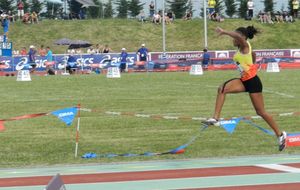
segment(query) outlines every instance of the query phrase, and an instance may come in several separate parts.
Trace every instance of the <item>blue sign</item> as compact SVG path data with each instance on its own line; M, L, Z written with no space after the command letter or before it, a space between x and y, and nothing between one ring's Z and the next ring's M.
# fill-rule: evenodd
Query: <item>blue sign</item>
M12 55L12 42L3 42L1 43L0 44L0 56L7 56L11 57Z

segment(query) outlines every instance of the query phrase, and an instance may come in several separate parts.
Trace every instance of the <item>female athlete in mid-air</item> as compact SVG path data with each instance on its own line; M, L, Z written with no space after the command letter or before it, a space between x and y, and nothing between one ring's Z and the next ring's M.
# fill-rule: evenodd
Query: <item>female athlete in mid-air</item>
M263 118L273 130L278 138L279 144L279 151L282 151L285 147L286 132L279 130L278 126L270 114L265 111L262 90L262 84L257 74L257 66L253 63L255 63L256 57L248 40L253 38L259 31L252 26L248 26L247 28L243 27L239 27L234 31L227 31L219 27L216 28L216 32L220 35L225 35L230 36L233 40L233 45L238 48L238 52L234 55L233 59L236 63L241 74L241 78L235 78L227 81L219 87L217 96L216 100L215 109L213 117L203 122L208 125L219 125L219 121L220 115L225 99L226 93L233 93L248 92L253 105L255 109L257 114Z

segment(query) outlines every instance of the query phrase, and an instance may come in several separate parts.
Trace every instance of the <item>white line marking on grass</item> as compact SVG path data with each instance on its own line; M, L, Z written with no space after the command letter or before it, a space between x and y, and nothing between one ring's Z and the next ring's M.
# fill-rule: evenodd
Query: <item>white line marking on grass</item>
M289 112L291 113L282 113L278 115L280 116L290 116L294 115L294 112Z
M255 166L271 169L281 171L291 173L300 173L300 169L298 168L288 166L277 164L260 164L262 165L257 165Z
M275 94L285 97L291 98L295 98L295 96L284 93L274 91L268 90L264 90L264 92Z
M262 117L260 116L251 116L251 119L262 119Z
M84 108L80 108L81 111L92 112L92 109Z
M116 112L107 111L104 113L108 114L113 115L121 115L121 112Z
M193 117L190 119L195 120L197 120L202 121L207 119L208 118L197 117Z
M175 116L163 116L164 119L173 119L177 120L179 118Z
M211 88L218 88L220 86L207 85L206 86L206 87Z
M146 118L150 118L151 116L150 115L142 114L135 114L136 117Z
M164 114L154 114L156 115L147 114L133 113L135 112L130 113L124 112L104 111L94 110L86 108L81 108L82 111L90 112L94 112L105 113L105 114L119 116L124 115L133 116L139 118L159 118L169 120L185 120L202 121L208 119L204 117L199 117L181 116L172 116ZM289 112L285 113L281 113L275 115L277 116L283 117L290 116L298 116L300 112ZM247 116L244 118L257 119L263 119L259 116ZM238 118L236 117L231 117L234 118ZM225 118L221 118L219 119L223 119ZM169 114L171 113L166 113Z

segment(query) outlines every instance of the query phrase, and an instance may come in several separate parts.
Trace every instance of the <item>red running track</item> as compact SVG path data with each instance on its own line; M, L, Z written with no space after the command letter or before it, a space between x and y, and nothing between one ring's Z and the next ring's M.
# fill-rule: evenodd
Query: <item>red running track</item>
M206 168L185 169L169 170L143 171L135 172L128 172L108 173L86 174L62 175L62 179L65 184L75 184L88 183L111 182L134 181L148 180L165 179L173 179L184 178L199 177L222 176L239 175L256 174L260 174L281 173L280 171L264 168L253 166L242 166L238 167L228 167ZM0 187L30 186L43 185L47 185L50 180L53 176L33 176L31 177L3 178L0 179Z

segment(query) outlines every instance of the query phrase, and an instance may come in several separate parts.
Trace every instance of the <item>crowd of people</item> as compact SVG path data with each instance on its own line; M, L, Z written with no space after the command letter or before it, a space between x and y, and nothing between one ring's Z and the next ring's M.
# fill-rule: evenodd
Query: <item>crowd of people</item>
M273 12L268 11L270 12L259 11L257 17L259 21L259 22L264 23L270 24L288 22L286 23L291 23L295 21L298 17L299 1L300 0L293 0L292 3L292 11L290 14L289 12L284 10ZM248 0L247 4L248 14L246 20L251 20L254 18L253 14L255 6L254 5L253 0Z
M257 15L257 20L262 23L266 23L270 24L287 22L289 23L294 22L297 17L298 19L299 1L300 0L293 0L292 3L292 12L290 13L287 11L281 10L283 11L272 12L268 12L260 11ZM223 16L219 13L216 10L216 1L214 0L208 0L208 18L213 21L222 22L225 20ZM247 3L247 15L245 19L248 20L256 19L254 15L255 7L253 0L248 0Z
M17 9L16 13L15 13L11 11L7 11L3 10L2 13L3 14L5 14L10 22L16 22L14 21L19 20L26 24L35 24L39 22L39 17L38 13L34 11L30 12L24 12L24 2L22 0L18 0L17 5Z
M295 21L295 18L290 14L286 11L281 11L283 12L278 11L274 13L270 12L268 12L266 13L261 11L260 13L259 11L258 18L261 23L273 24L276 23L285 23L283 22L291 23Z
M175 18L175 14L172 10L168 10L164 12L161 10L156 11L154 2L152 0L151 3L149 5L149 21L155 24L161 24L163 20L163 14L164 14L165 23L168 24L170 24L174 22ZM137 16L140 22L141 21L143 23L147 21L147 17L144 11L142 10L141 10L139 15ZM191 20L193 15L191 10L187 10L182 18L184 20Z

